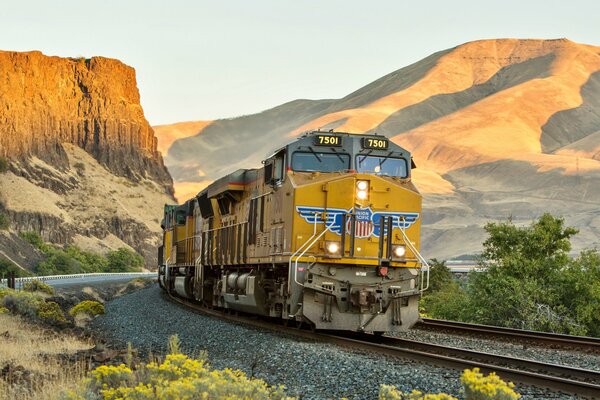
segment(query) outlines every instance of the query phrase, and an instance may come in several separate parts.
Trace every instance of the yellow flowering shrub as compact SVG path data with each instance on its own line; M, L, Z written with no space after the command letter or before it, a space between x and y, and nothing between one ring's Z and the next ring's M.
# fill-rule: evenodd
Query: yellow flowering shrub
M0 314L4 314L9 313L9 310L7 308L3 307L0 306Z
M86 382L89 388L94 391L104 391L114 387L118 387L122 385L127 385L133 382L133 373L131 369L122 364L118 366L103 365L90 372L88 379Z
M4 296L14 293L15 292L11 289L5 288L1 289L0 290L0 300L2 300Z
M106 313L105 312L105 309L103 304L97 301L88 300L84 300L76 305L70 309L69 313L71 316L75 316L78 314L83 313L88 314L90 317Z
M66 323L67 321L63 312L58 303L49 301L51 302L41 302L38 307L37 314L40 318L54 322L62 322Z
M442 393L438 394L424 394L419 391L413 391L409 394L400 391L395 387L391 385L381 385L380 387L378 400L383 400L458 400L458 399L450 395Z
M242 400L293 399L286 396L282 387L270 387L263 380L249 378L241 371L228 369L220 370L211 370L204 359L192 359L182 354L169 354L163 363L152 362L146 365L142 365L134 371L124 365L116 366L101 366L90 372L79 391L63 393L63 398L74 400L91 399L114 400L136 400L151 399L170 400L205 399Z
M516 400L521 397L513 389L515 384L503 382L494 372L485 377L477 367L471 370L465 370L460 378L463 385L464 400ZM379 400L459 400L451 395L442 393L438 394L424 394L419 391L414 391L409 394L399 391L396 387L389 385L380 385Z
M461 378L461 383L463 384L465 397L466 400L515 400L520 398L520 395L513 390L514 386L511 382L507 383L498 377L495 373L491 373L487 376L484 376L480 371L478 367L471 370L465 370Z

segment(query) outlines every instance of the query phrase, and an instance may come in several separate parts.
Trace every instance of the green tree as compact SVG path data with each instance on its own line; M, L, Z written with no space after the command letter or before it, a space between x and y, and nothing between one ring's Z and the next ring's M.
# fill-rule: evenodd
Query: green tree
M108 270L108 262L107 258L99 254L88 251L83 250L75 246L68 246L65 253L80 263L81 268L84 273L103 272Z
M120 248L115 251L110 251L107 255L107 260L108 264L107 271L110 272L123 272L140 271L144 264L144 259L137 253L126 248Z
M600 255L597 250L588 250L583 252L564 269L561 278L561 296L560 301L566 309L571 310L577 323L584 327L588 335L593 336L600 337Z
M30 276L31 274L24 271L15 265L10 261L6 259L2 258L0 258L0 278L5 277L7 276L8 272L15 272L16 276L17 277Z
M429 292L436 292L444 288L450 284L453 280L452 273L446 265L446 261L438 261L435 257L429 261L430 270L429 287Z
M529 227L516 227L512 221L486 224L485 229L489 236L484 243L483 264L486 268L486 272L475 272L470 275L467 289L470 308L470 319L480 323L509 326L518 328L578 333L582 332L573 317L573 313L560 301L564 296L563 286L564 271L571 261L568 253L571 248L570 238L577 233L576 229L564 226L564 220L545 213Z
M84 272L80 262L75 259L65 252L59 249L55 249L48 253L47 252L48 257L37 265L36 272L40 275L59 275L80 273Z

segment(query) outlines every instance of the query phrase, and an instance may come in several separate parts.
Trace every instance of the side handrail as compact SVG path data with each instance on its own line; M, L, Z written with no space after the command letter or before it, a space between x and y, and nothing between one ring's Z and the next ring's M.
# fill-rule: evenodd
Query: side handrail
M307 245L316 234L316 230L317 220L316 215L319 213L315 212L315 219L313 225L313 233L309 239L305 242L291 255L289 260L288 275L288 292L290 291L290 287L291 283L289 280L289 276L290 278L292 274L292 259ZM295 279L296 282L296 276L294 279Z

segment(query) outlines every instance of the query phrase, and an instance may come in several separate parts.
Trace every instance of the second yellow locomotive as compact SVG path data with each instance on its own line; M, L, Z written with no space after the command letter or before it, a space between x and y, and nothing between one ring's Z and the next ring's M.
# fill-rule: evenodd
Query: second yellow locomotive
M165 205L163 246L159 247L159 283L169 292L201 302L207 306L225 308L307 324L318 329L383 332L408 330L418 319L418 299L427 284L426 263L419 251L421 212L421 196L411 181L412 158L409 152L382 136L317 131L309 133L280 149L264 161L262 168L239 170L216 181L183 205Z

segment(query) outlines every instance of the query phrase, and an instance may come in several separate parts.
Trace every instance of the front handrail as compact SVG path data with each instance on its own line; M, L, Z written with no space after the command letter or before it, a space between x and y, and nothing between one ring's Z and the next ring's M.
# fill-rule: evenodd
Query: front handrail
M294 261L294 282L300 286L304 287L304 285L298 281L297 276L298 267L298 263L299 259L303 257L306 253L322 236L332 228L335 223L335 220L328 226L316 237L316 231L317 219L315 215L314 227L313 230L313 235L301 246L294 252L290 258L289 263L289 275L291 275L292 263ZM303 252L298 255L301 250ZM295 261L292 260L296 257Z
M406 234L404 224L401 224L400 217L397 217L399 221L400 231L403 235L404 241L409 248L418 259L421 263L421 267L420 270L421 274L420 285L420 292L422 293L429 288L430 272L430 266L424 258L412 243ZM424 274L423 267L426 267L426 273L427 271L426 280L426 286L427 287L423 288L424 278Z

